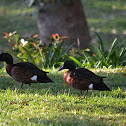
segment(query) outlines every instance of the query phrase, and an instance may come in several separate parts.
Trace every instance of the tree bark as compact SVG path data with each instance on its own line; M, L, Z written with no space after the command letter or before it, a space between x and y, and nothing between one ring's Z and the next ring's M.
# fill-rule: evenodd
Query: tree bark
M50 42L48 39L51 35L57 33L64 36L69 36L70 41L71 43L75 43L80 49L84 49L88 47L88 45L90 42L90 38L87 21L86 22L86 17L84 13L83 8L81 1L82 0L64 0L65 2L65 4L60 4L49 3L45 4L42 8L39 8L38 17L38 26L40 37L41 40L48 45Z

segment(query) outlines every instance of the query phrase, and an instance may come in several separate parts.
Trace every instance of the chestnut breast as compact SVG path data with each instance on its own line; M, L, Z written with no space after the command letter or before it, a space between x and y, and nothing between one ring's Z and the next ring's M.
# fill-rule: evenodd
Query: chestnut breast
M88 82L90 81L84 78L83 79L76 76L71 77L71 75L70 77L71 71L66 71L64 75L64 80L67 84L76 89L85 90L89 89L90 82Z

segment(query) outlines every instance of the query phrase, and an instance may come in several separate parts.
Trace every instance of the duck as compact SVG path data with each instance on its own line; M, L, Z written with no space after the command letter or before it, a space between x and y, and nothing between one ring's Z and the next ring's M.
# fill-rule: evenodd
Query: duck
M46 72L40 69L36 66L33 64L29 62L21 62L14 64L13 61L13 57L8 53L1 53L0 56L0 61L5 61L6 63L6 71L12 78L18 82L20 82L21 86L22 89L23 85L23 84L27 84L31 85L31 83L46 83L53 82L47 75L47 73L50 73L48 72Z
M85 68L80 68L76 69L76 65L74 61L72 60L68 60L64 62L62 66L58 71L60 71L64 69L68 69L69 70L65 72L64 75L64 81L69 85L75 89L79 89L81 94L82 94L82 90L86 90L85 94L86 93L87 94L89 90L93 90L106 91L111 91L103 81L104 80L102 79L107 77L102 77L97 75L91 71Z

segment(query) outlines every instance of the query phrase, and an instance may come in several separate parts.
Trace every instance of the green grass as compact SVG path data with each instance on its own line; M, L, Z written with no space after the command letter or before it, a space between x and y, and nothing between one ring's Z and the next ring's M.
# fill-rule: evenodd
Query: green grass
M126 73L126 70L124 70L120 69L92 69L96 74L106 76L108 77L103 80L112 90L111 92L103 92L95 91L89 92L86 96L84 95L79 98L80 94L79 90L75 90L69 86L64 86L63 76L63 72L50 71L49 77L56 82L55 83L41 84L32 84L29 88L29 85L24 85L21 90L19 83L15 81L6 73L5 69L0 69L0 125L7 125L11 126L16 125L30 125L35 126L39 125L44 126L48 125L53 126L88 126L122 126L126 125L126 76L122 76L123 73ZM126 5L125 0L112 0L114 1L106 0L83 0L84 7L88 22L91 35L93 42L97 41L95 32L98 32L103 40L106 48L110 47L112 42L116 37L122 41L126 38L124 33L126 25L125 18L126 20ZM3 32L11 32L16 31L25 37L34 34L38 33L37 24L37 17L34 13L34 8L27 8L27 4L21 1L13 0L0 0L0 38L4 36ZM5 39L0 39L0 50L4 50L8 43ZM113 33L113 29L117 31L117 33ZM1 63L0 67L4 67Z
M98 32L103 40L104 40L104 42L106 49L110 49L109 48L113 40L116 38L121 41L123 41L125 39L126 31L126 20L125 22L126 16L126 4L125 0L105 0L107 1L101 0L82 0L82 2L84 6L84 10L86 14L87 19L89 26L90 33L91 35L92 41L94 44L97 40L97 37L95 33L96 32ZM19 0L0 0L0 20L1 18L0 25L0 38L5 35L2 33L5 32L11 32L16 31L21 34L21 35L26 37L31 35L34 34L38 34L37 23L37 14L34 8L28 8L28 4L23 1ZM0 49L5 50L1 46L6 47L8 47L8 44L6 40L4 39L0 39L0 45Z
M18 0L19 1L15 0L1 0L0 3L0 20L1 18L0 25L0 38L2 38L4 36L3 32L5 32L9 33L15 31L16 31L21 34L22 37L26 37L30 36L34 34L38 34L37 23L37 14L34 8L28 8L28 6L24 1ZM4 47L9 47L8 44L8 43L5 39L0 39L0 50L4 50L6 48ZM2 48L3 46L4 48L4 49Z
M29 85L24 85L21 90L18 82L14 81L11 77L7 75L5 69L1 69L0 74L0 125L10 125L8 126L17 125L26 125L39 126L37 125L46 126L85 126L122 126L126 124L126 76L122 76L126 71L126 70L122 69L105 69L107 70L99 69L90 69L98 75L107 76L104 81L112 91L111 92L103 91L105 92L94 91L90 92L85 96L84 94L80 99L80 94L79 90L74 89L69 86L64 86L63 75L64 71L60 72L49 70L50 72L48 75L51 79L55 81L55 83L39 84L32 84L30 88Z
M84 7L85 12L87 17L87 20L89 25L90 33L92 38L92 42L96 43L97 39L95 32L98 32L103 40L104 40L104 42L106 49L110 49L109 48L113 40L116 38L121 41L125 40L126 32L126 20L125 22L126 16L126 4L125 0L104 0L106 1L102 0L82 0Z

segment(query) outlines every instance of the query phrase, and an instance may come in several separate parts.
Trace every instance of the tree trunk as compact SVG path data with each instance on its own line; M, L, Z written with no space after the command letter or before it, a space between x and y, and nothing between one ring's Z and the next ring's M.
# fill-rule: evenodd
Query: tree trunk
M84 49L87 48L90 41L90 37L87 23L85 15L83 11L83 6L82 8L81 0L64 0L65 2L65 4L58 3L60 4L49 3L45 4L42 8L39 8L38 17L38 27L40 35L40 39L45 43L48 45L49 43L48 37L51 37L51 35L57 33L63 36L69 36L70 42L73 43L77 43L74 45L77 45L80 49Z

